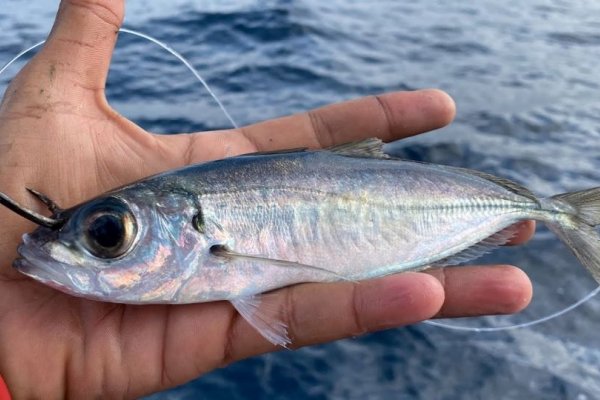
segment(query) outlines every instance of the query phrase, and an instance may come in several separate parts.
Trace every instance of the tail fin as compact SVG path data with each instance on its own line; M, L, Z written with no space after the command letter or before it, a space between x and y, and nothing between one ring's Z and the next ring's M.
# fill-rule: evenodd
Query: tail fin
M577 212L577 216L572 217L568 224L560 224L557 222L551 222L547 223L548 227L567 245L577 258L588 270L592 275L596 281L600 284L600 236L594 227L600 224L600 188L594 188L592 189L569 193L560 194L552 197L553 200L565 203L574 208Z
M578 217L584 221L587 225L595 226L600 224L600 187L576 192L560 194L552 197L553 200L561 201L570 205L576 209L578 213Z

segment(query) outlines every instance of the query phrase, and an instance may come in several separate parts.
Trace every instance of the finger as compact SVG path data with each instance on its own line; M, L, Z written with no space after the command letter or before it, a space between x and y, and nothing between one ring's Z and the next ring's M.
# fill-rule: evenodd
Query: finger
M514 267L487 267L461 267L457 269L436 270L429 274L421 273L404 273L358 283L308 284L298 285L276 291L269 300L269 306L280 310L276 314L282 316L294 347L324 342L374 331L410 324L438 316L452 317L515 312L525 306L531 297L531 286L526 276ZM278 349L265 339L225 302L174 307L169 319L169 330L160 332L164 337L163 361L161 374L168 377L168 383L175 385L215 368L247 357ZM141 324L135 323L132 328L139 332Z
M234 361L254 355L279 349L267 341L238 314L228 302L215 302L165 307L130 307L131 312L120 328L124 338L130 338L122 344L126 353L123 358L129 362L128 367L136 373L136 382L131 382L130 390L136 395L146 394L150 390L160 390L183 383L201 374ZM269 304L288 326L288 332L294 347L333 340L377 330L404 325L430 318L437 313L444 300L444 294L439 281L430 275L418 273L405 273L359 283L305 284L289 287L267 294ZM142 366L153 365L151 377L141 376ZM157 326L157 314L159 310L167 324ZM150 352L145 343L162 343Z
M455 105L452 99L442 91L429 89L411 92L397 92L378 95L326 106L309 112L281 118L253 125L243 129L244 136L260 150L300 147L320 148L376 136L387 142L414 135L442 127L451 122L455 114Z
M35 75L37 85L49 84L49 90L61 91L68 89L69 91L79 87L85 89L98 90L104 88L112 54L117 37L118 30L122 22L124 13L124 0L63 0L60 5L55 22L47 42L32 63L31 69Z
M438 90L422 90L413 92L397 92L367 97L327 106L304 113L262 122L239 129L187 135L158 136L158 140L173 148L177 148L187 164L207 160L216 159L243 153L305 147L318 148L374 137L378 137L387 142L446 126L454 118L455 108L453 100L445 93Z
M517 232L515 236L511 238L507 245L519 245L524 243L530 240L533 236L535 232L536 223L532 220L528 220L526 221L522 221L516 224Z
M532 285L526 274L521 270L513 266L497 265L476 267L474 266L436 269L427 272L442 283L446 295L444 303L435 317L442 318L451 318L458 317L516 313L522 310L530 303L532 296Z
M280 314L288 328L288 334L292 342L291 346L295 348L311 344L320 343L394 327L410 324L430 318L437 313L443 302L444 294L440 282L426 274L414 273L405 273L358 283L359 284L341 283L323 285L315 284L298 285L278 291ZM224 364L275 349L273 345L269 343L243 319L238 316L230 326L227 347L228 351L224 353Z

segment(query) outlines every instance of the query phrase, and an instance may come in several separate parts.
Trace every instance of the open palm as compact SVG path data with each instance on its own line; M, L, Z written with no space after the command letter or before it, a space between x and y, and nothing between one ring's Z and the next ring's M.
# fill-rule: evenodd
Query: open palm
M43 210L23 189L29 186L49 195L60 205L70 206L119 185L162 171L188 164L243 153L305 146L315 148L376 136L388 141L441 127L452 120L455 106L446 94L436 91L393 93L329 106L304 114L264 122L241 129L197 134L162 136L150 134L113 111L104 98L104 84L118 30L124 14L121 1L63 1L52 34L43 50L25 67L7 90L0 111L0 189L33 209ZM32 224L4 209L0 210L0 373L15 397L53 398L72 397L135 397L183 383L207 371L239 359L275 349L237 315L227 302L174 306L127 306L93 301L67 296L21 275L10 267L22 234L33 229ZM294 347L416 322L439 315L456 316L514 312L527 305L532 292L527 276L512 266L468 267L442 272L402 274L361 283L305 284L277 291ZM523 242L532 234L532 224L525 224L516 242Z

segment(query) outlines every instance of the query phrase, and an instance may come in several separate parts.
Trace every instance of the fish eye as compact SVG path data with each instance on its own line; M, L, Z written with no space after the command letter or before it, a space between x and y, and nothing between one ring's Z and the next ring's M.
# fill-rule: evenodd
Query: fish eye
M131 247L134 241L137 230L135 220L131 212L121 205L120 207L108 207L92 211L86 218L84 223L83 230L84 239L83 243L86 249L94 256L105 259L112 258L117 258L125 254Z

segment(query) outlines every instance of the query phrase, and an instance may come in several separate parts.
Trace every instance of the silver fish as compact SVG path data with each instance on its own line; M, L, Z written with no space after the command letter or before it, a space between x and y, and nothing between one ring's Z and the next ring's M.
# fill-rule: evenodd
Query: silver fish
M302 282L357 281L402 272L465 262L507 242L516 233L515 222L531 219L543 221L563 240L600 283L600 241L594 227L600 223L600 188L540 198L516 183L478 171L393 159L383 153L380 140L371 139L319 151L297 150L246 155L191 166L157 175L112 191L65 211L41 194L32 192L53 210L53 217L43 217L19 206L3 194L0 202L43 225L32 233L24 235L14 267L26 275L71 294L104 301L135 304L160 303L179 304L227 300L269 341L284 346L290 342L284 324L261 307L261 293Z

